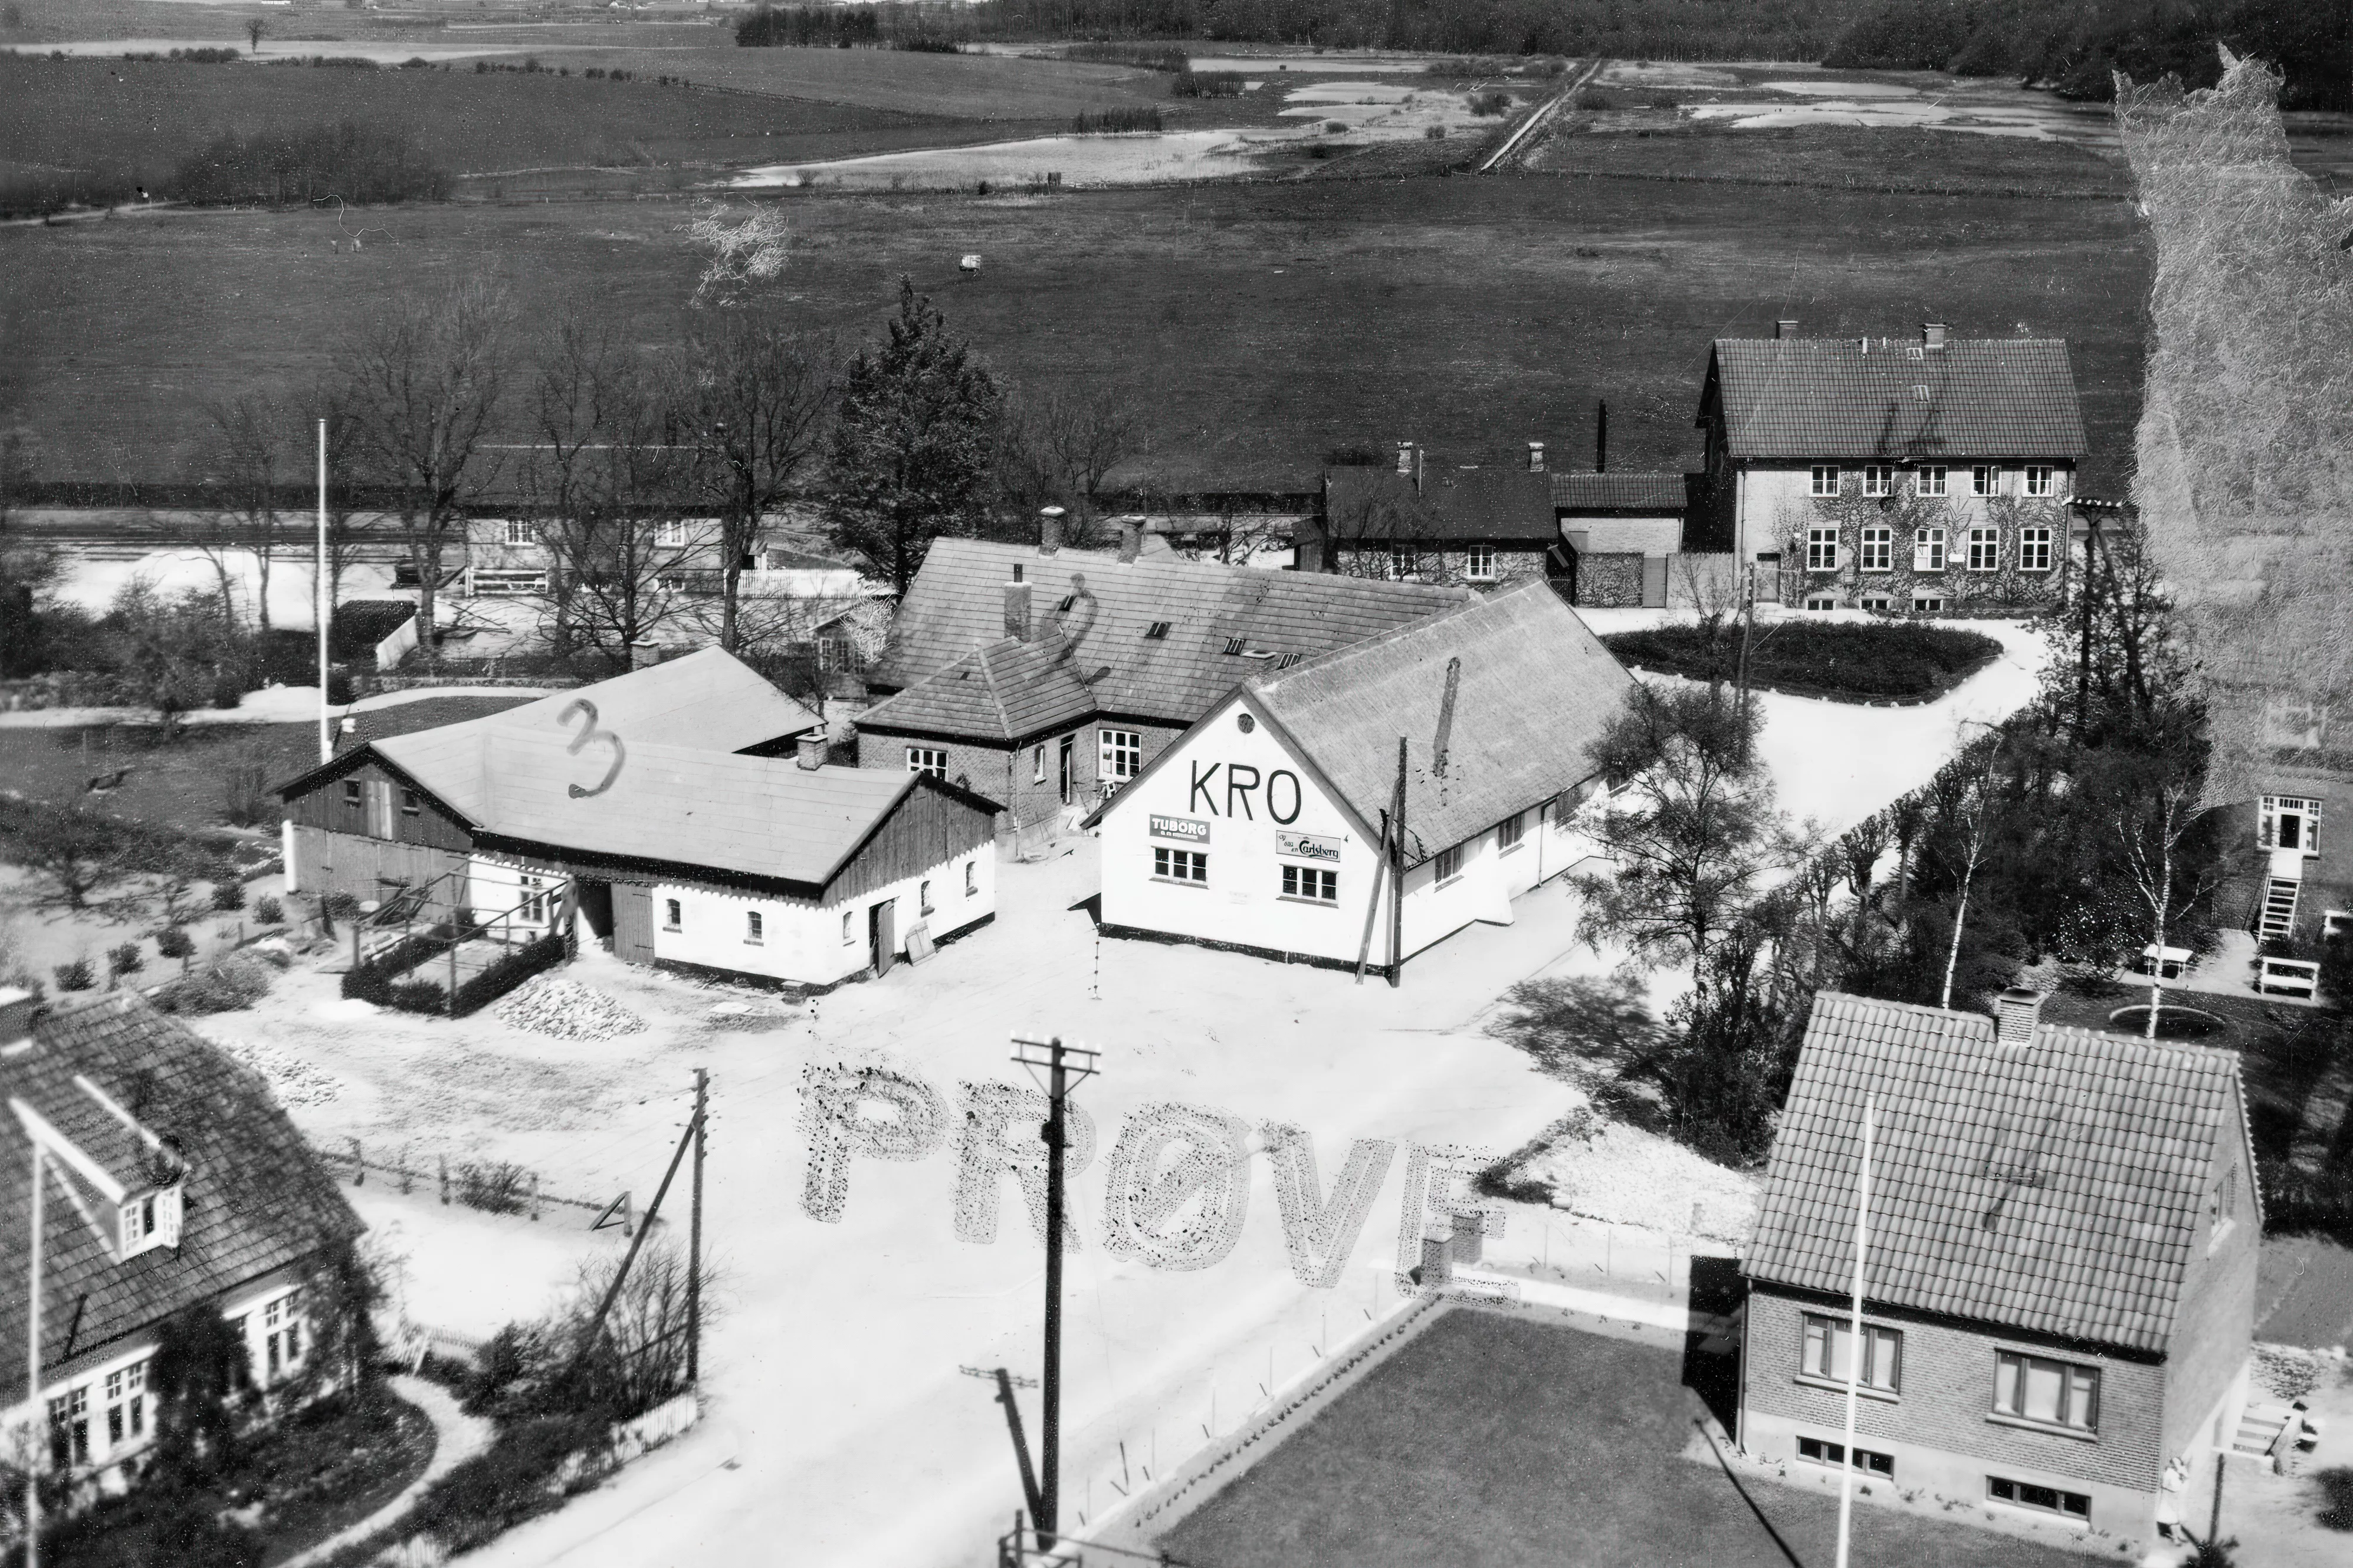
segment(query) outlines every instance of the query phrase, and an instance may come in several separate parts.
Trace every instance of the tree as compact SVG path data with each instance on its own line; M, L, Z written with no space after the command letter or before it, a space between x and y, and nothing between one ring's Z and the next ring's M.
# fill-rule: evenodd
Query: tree
M221 479L226 504L212 523L200 525L196 546L213 562L234 632L233 560L237 553L249 554L255 563L255 616L260 632L270 631L269 583L280 528L276 492L285 456L281 446L286 421L283 412L263 396L250 395L207 403L204 409L214 429L209 462Z
M0 441L0 678L32 674L47 665L47 621L55 610L51 597L61 570L56 552L46 543L25 536L15 498L30 481L20 436L12 433Z
M365 327L342 350L338 402L362 468L391 490L408 557L418 579L420 634L427 663L436 662L435 605L447 551L464 537L467 507L489 483L497 466L485 448L504 393L509 308L502 294L474 282L434 299L401 300Z
M237 656L216 595L192 592L168 599L143 578L134 578L119 591L101 625L119 679L155 711L167 736L177 732L180 716L209 700Z
M250 51L258 54L259 42L267 33L268 29L266 21L259 17L248 19L245 26L248 36Z
M327 456L325 567L328 613L331 626L344 575L355 563L369 532L354 506L364 466L354 421L344 389L331 377L315 384L303 403L309 412L292 410L297 448L311 458L303 471L314 473L319 419L327 423ZM312 600L316 605L318 570L313 545Z
M1961 868L1961 876L1939 1005L1949 1009L1973 883L1987 856L1994 816L1995 763L2000 755L2003 737L1998 732L1983 745L1983 771L1973 779L1955 773L1953 779L1960 787L1960 799L1957 820L1957 859Z
M1134 401L1124 392L1108 386L1079 387L1059 383L1041 394L1008 397L1001 403L1004 437L997 461L1002 475L1009 463L1023 479L1008 488L1017 515L1025 521L1045 504L1062 504L1076 521L1082 537L1099 515L1101 488L1105 477L1130 452L1139 417Z
M1613 791L1594 816L1592 830L1615 871L1578 879L1586 905L1579 931L1590 943L1617 940L1652 963L1696 962L1744 919L1772 872L1794 862L1798 855L1773 806L1770 782L1751 754L1755 724L1719 689L1631 684L1622 708L1591 748L1588 760Z
M23 868L36 879L46 900L77 911L89 907L90 895L124 875L130 846L121 821L79 806L65 809L37 803L0 802L0 858Z
M742 574L759 547L765 520L787 499L798 493L821 451L834 395L832 346L771 314L744 310L701 315L691 322L684 349L669 373L672 440L695 447L698 458L689 476L700 509L719 520L714 544L721 575L721 646L733 651L741 641L738 621Z
M2212 843L2199 843L2210 809L2201 804L2207 750L2202 712L2194 701L2176 698L2156 714L2146 749L2111 757L2089 783L2110 811L2119 872L2147 915L2151 944L2149 1006L2146 1034L2157 1037L2163 994L2163 960L2168 936L2204 907L2221 884L2220 860Z
M862 350L847 373L831 446L828 509L836 542L865 557L903 595L934 538L974 532L986 514L1000 396L995 378L963 342L949 335L944 315L902 278L899 314L889 323L887 342L878 349Z

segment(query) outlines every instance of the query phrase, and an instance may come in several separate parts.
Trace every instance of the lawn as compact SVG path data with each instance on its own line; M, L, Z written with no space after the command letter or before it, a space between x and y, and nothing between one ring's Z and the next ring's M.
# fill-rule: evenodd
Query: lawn
M1761 629L1749 643L1749 667L1752 684L1792 695L1847 701L1931 701L1952 689L2002 654L2002 644L1978 632L1915 623L1858 624L1781 619ZM1740 630L1727 624L1713 635L1699 626L1677 625L1607 635L1602 640L1621 661L1638 668L1699 679L1735 679L1740 653Z
M1960 334L2011 332L2020 320L2070 339L2094 450L2081 478L2085 494L2119 493L2137 419L2148 262L2141 227L2126 201L2062 203L1991 195L1907 195L1612 178L1459 176L1210 184L1033 198L819 194L785 198L796 239L781 292L810 325L860 341L877 333L902 273L940 296L953 326L1015 382L1125 384L1143 405L1139 456L1113 484L1307 489L1324 452L1341 444L1416 437L1446 460L1499 460L1536 438L1573 463L1588 452L1595 399L1610 402L1614 463L1627 469L1696 462L1695 411L1709 340L1795 315L1818 333L1902 332L1936 318ZM670 336L697 269L673 204L538 203L375 210L365 250L334 249L335 218L303 213L217 215L2 230L0 422L22 425L41 478L170 479L188 471L203 429L202 397L293 384L322 367L363 302L480 273L502 279L533 332L567 309L594 309L649 341ZM1778 180L1852 163L1848 143L1833 133L1721 142L1720 173ZM2081 150L2022 142L2010 151L2021 174L2089 180L2106 167ZM987 259L976 279L958 280L956 258L977 250Z
M1635 1563L1715 1568L1778 1568L1831 1562L1837 1526L1833 1498L1729 1475L1722 1467L1680 1457L1704 1414L1698 1396L1683 1384L1677 1352L1517 1317L1457 1310L1425 1331L1157 1542L1178 1560L1226 1568L1379 1568L1389 1563L1415 1568L1614 1568ZM2010 1537L1859 1504L1854 1512L1854 1560L1956 1568L2081 1568L2082 1557Z

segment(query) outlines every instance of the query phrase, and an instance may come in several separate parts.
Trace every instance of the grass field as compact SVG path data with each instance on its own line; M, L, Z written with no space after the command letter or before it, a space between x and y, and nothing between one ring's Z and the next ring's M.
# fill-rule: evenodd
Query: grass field
M954 325L1015 381L1127 384L1144 402L1143 455L1126 475L1176 487L1305 487L1334 445L1416 437L1445 458L1499 460L1528 439L1547 440L1565 463L1588 455L1594 399L1609 398L1617 467L1678 466L1697 457L1694 416L1709 341L1797 316L1810 333L1902 333L1935 318L1961 334L2012 332L2019 321L2070 339L2094 451L2081 479L2086 494L2119 492L2137 417L2149 261L2129 202L1789 188L1773 182L1843 185L1862 132L1725 136L1709 182L1574 176L1330 179L1073 194L1055 198L806 195L786 198L796 251L779 290L812 326L862 340L878 333L901 273L937 294ZM195 456L204 396L301 384L370 300L487 272L505 280L528 326L590 306L648 342L671 337L695 273L678 203L464 205L375 211L365 251L332 250L334 218L301 213L173 216L0 230L1 426L24 428L37 475L94 479L179 477ZM2017 143L2000 178L2080 185L2115 179L2111 165L2072 147ZM973 250L987 258L977 279L959 281L955 258Z

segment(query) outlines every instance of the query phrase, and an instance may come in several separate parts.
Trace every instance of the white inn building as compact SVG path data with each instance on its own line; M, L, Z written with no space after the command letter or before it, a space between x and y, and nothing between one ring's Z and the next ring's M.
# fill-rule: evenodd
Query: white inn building
M1598 784L1587 750L1622 702L1630 678L1546 582L1536 581L1237 687L1087 820L1102 829L1102 924L1106 934L1181 941L1321 964L1392 972L1407 959L1474 921L1512 922L1512 900L1596 853L1576 814ZM1403 830L1395 833L1403 742Z

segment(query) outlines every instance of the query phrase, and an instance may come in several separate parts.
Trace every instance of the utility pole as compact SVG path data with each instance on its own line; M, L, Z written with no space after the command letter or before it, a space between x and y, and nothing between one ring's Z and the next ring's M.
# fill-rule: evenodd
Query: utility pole
M1863 1102L1855 1224L1855 1245L1848 1373L1845 1406L1844 1444L1841 1455L1840 1502L1835 1568L1849 1568L1852 1485L1855 1468L1855 1444L1861 1371L1866 1345L1862 1318L1870 1195L1870 1175L1874 1113L1873 1097L1866 1092Z
M328 572L327 419L318 420L317 486L317 552L314 574L314 591L320 697L319 721L320 761L322 764L332 760L333 747L328 696L332 588Z
M1046 1258L1039 1496L1035 1524L1039 1551L1050 1550L1059 1537L1059 1481L1061 1308L1065 1160L1068 1096L1076 1084L1097 1073L1098 1051L1066 1045L1059 1036L1044 1038L1015 1035L1013 1060L1029 1069L1045 1068L1049 1110L1040 1134L1047 1147L1045 1237Z
M2081 615L2081 635L2073 739L2079 746L2083 741L2088 714L2088 688L2094 612L2092 587L2093 564L2099 543L2100 517L2096 511L2090 514L2082 579L2078 585Z
M25 1502L26 1542L24 1557L25 1568L38 1568L40 1441L42 1405L40 1391L43 1247L44 1244L44 1152L40 1141L28 1138L32 1150L32 1178L29 1289L27 1309L27 1435L31 1451L27 1453Z
M695 1098L692 1122L692 1164L691 1169L689 1269L686 1287L686 1303L688 1340L686 1382L690 1387L699 1387L701 1265L703 1198L703 1168L706 1147L708 1072L699 1067L695 1071Z
M1390 963L1388 978L1392 989L1401 987L1402 953L1402 909L1405 893L1406 859L1405 840L1409 753L1407 738L1400 735L1393 816L1396 828L1389 842L1392 889L1390 918Z
M1741 572L1742 632L1737 668L1737 690L1738 714L1741 724L1743 761L1746 762L1749 710L1750 655L1753 634L1757 568L1753 562L1744 565Z

